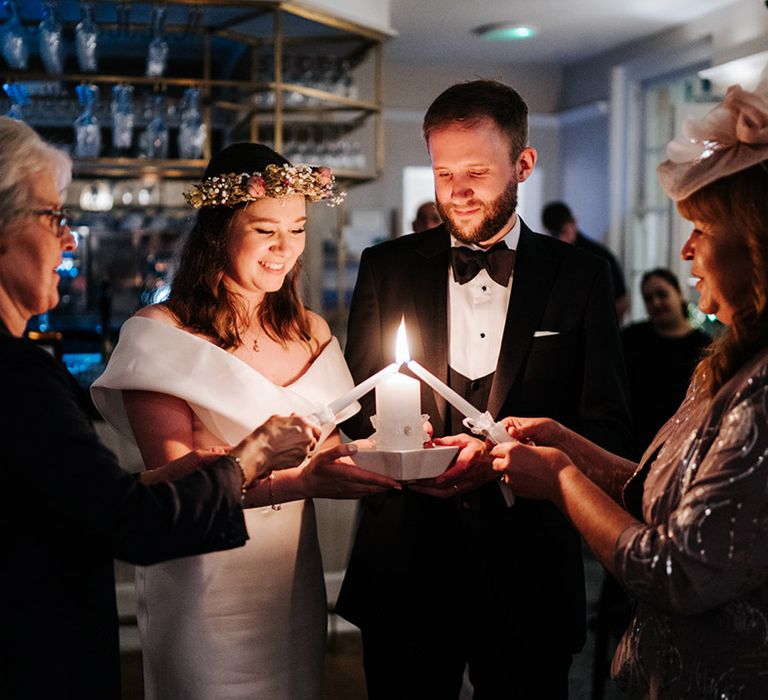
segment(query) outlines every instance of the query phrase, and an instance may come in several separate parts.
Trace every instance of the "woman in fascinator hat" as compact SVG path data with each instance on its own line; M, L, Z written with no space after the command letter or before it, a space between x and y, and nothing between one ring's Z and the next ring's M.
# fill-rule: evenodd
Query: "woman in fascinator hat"
M564 511L604 565L637 601L636 613L615 654L611 674L632 698L708 698L749 699L768 698L768 455L768 129L768 77L765 72L754 93L732 85L723 101L703 118L685 123L684 138L668 144L668 159L657 168L662 185L693 229L680 254L691 262L702 311L716 315L727 327L697 365L685 399L674 416L662 427L638 464L611 454L548 418L507 418L511 441L492 449L493 464L516 493L523 497L550 500Z
M768 68L765 68L755 92L746 91L738 85L729 86L724 101L715 107L702 119L689 119L684 122L682 129L683 136L669 143L667 149L668 159L659 165L658 174L663 188L675 202L684 200L698 190L717 180L768 160Z
M273 414L312 415L354 386L339 346L325 321L302 304L299 287L300 260L306 240L307 202L337 203L342 199L329 169L292 164L264 144L239 143L214 155L201 180L184 194L198 215L185 243L168 302L144 308L125 324L107 370L92 388L95 402L108 420L139 446L147 469L203 446L227 449L254 425ZM398 486L393 480L358 468L341 458L354 452L356 445L341 445L333 423L320 438L324 449L306 463L258 481L244 496L249 542L229 556L197 556L174 564L138 570L137 583L146 693L148 698L318 700L322 695L327 606L312 498L356 498ZM355 403L335 417L341 421L360 408Z

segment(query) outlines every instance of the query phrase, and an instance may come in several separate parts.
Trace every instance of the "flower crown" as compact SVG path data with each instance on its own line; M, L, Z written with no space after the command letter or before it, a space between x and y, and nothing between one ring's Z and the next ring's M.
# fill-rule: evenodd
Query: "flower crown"
M312 202L323 201L329 206L336 206L344 200L347 193L335 190L335 178L329 168L286 164L280 165L268 164L263 172L220 174L207 178L182 194L187 202L195 209L212 206L232 206L266 197L281 198L295 194L303 195Z

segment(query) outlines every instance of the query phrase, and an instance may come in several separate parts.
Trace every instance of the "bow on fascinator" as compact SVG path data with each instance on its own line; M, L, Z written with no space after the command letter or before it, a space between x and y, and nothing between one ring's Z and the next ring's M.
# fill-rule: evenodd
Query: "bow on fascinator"
M746 91L738 85L729 86L723 101L701 119L687 119L682 126L683 137L671 141L667 147L668 159L658 166L657 171L662 186L667 194L675 201L683 200L701 188L719 179L743 170L768 159L768 65L762 72L760 81L754 92Z

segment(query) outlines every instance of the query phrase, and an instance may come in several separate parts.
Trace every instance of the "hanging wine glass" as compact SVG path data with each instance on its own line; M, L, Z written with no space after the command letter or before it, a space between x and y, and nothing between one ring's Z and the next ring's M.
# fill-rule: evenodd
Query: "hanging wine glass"
M352 70L352 64L349 59L342 60L340 68L341 76L342 89L340 94L351 99L357 99L359 95L357 86L355 83Z
M22 70L27 68L28 56L28 50L26 36L21 23L18 12L18 8L15 1L7 0L3 3L5 9L9 16L8 22L3 26L1 39L3 56L8 64L12 69Z
M39 47L41 58L47 73L56 75L62 73L63 65L62 25L57 16L55 2L49 0L44 4L43 13L43 19L39 26Z
M133 110L132 99L134 88L127 84L113 86L113 97L111 106L112 120L112 141L113 147L116 151L125 153L131 150L135 116Z
M301 75L298 58L293 55L286 55L283 59L283 64L282 79L284 83L295 84L299 84L301 80ZM291 107L299 105L303 102L304 96L300 93L292 90L285 92L284 100L285 106Z
M202 117L200 113L199 104L200 94L198 89L193 87L185 90L181 105L181 118L178 142L179 155L183 159L202 159L206 138L206 132Z
M163 76L167 67L167 63L169 50L168 44L164 36L165 8L159 7L153 8L152 23L152 38L149 44L147 56L146 73L147 77L159 77Z
M98 28L93 18L93 7L91 3L83 3L82 8L82 19L75 27L76 49L78 61L81 71L86 72L97 72L97 56Z
M83 109L82 114L74 121L75 137L75 156L80 157L98 157L101 149L101 134L99 121L93 113L94 106L98 100L98 87L93 84L83 84L76 87L78 99Z
M167 158L168 150L168 127L165 121L165 98L161 95L154 95L152 99L152 116L147 127L143 133L140 140L140 145L141 155L148 158L161 159Z
M24 121L23 107L29 102L28 93L26 88L23 84L14 82L7 82L3 84L3 88L11 102L11 105L6 116L20 121Z
M303 56L300 60L300 72L299 83L307 87L316 87L316 59L310 56ZM316 98L306 96L298 92L298 103L309 105L316 103Z
M337 58L332 55L318 57L318 67L317 88L324 91L331 93L335 92L336 85L338 81L339 70Z

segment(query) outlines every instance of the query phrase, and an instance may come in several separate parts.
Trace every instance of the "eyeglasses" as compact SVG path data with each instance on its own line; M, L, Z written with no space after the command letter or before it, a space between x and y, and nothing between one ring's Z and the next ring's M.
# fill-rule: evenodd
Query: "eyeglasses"
M55 209L43 209L29 210L27 213L38 216L45 216L49 218L51 229L57 238L62 238L66 232L71 216L71 210L64 208L59 208Z

